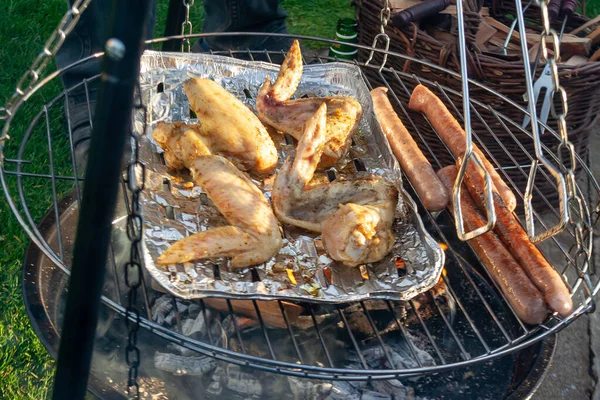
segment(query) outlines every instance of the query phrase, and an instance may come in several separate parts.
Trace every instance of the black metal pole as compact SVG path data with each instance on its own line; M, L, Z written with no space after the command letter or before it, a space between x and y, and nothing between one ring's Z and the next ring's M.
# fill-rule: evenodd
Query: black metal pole
M126 139L130 133L134 90L139 73L139 66L150 8L151 0L136 0L120 1L114 0L107 44L94 119L94 130L90 145L85 181L74 249L72 266L53 391L53 400L76 400L85 398L94 344L95 333L105 272L108 248L118 189L120 175L122 171L121 165Z
M180 35L182 31L182 25L185 19L185 7L182 0L170 0L168 10L164 33L165 37ZM181 39L176 40L170 40L163 43L162 48L163 51L169 51L176 52L181 50Z

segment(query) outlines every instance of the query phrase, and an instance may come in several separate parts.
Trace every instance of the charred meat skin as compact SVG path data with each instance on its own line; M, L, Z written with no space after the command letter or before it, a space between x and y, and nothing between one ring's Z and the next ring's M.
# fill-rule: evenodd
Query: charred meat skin
M260 174L268 174L274 172L278 159L276 148L266 129L250 109L220 85L208 79L191 78L183 84L190 103L200 122L199 124L186 124L181 122L167 123L163 122L158 124L153 134L154 139L165 151L165 160L169 168L177 170L184 168L185 163L191 163L198 155L222 155L242 171L254 171ZM181 139L184 135L188 136L184 142L194 150L187 153L192 159L183 160L182 143Z
M275 178L272 195L273 206L276 215L282 222L317 232L322 232L323 241L328 252L332 258L349 266L353 266L380 260L390 251L395 241L391 230L398 194L396 188L379 176L371 176L351 180L322 183L311 182L326 143L326 106L324 102L311 119L306 122L302 137L298 144L295 156L289 156Z
M352 142L352 136L356 130L362 115L362 107L356 99L348 96L315 97L309 98L291 99L297 88L303 73L302 58L298 41L295 41L282 64L276 81L272 85L269 76L259 92L256 105L259 117L263 121L284 133L289 134L299 141L303 133L303 126L315 113L322 103L326 103L327 109L326 142L318 168L327 168L335 165L337 161L346 155Z

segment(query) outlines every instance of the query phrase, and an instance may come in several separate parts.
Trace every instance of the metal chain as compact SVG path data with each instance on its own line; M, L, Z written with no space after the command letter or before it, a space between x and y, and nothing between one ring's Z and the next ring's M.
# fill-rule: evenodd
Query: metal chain
M557 62L561 59L560 48L561 43L559 33L551 27L548 9L549 0L535 0L541 10L543 30L540 35L540 41L541 61L545 61L549 67L552 81L551 103L551 115L557 122L561 141L557 150L561 171L566 177L566 181L568 201L568 207L575 212L570 212L570 221L575 230L575 266L578 276L583 279L586 292L593 299L591 293L593 286L586 271L590 261L591 255L585 243L586 239L592 234L592 225L585 223L584 202L578 192L575 178L576 158L574 146L568 139L566 118L568 113L568 104L566 90L560 84ZM553 54L551 55L547 45L550 37L553 44ZM563 154L565 151L568 155L568 167L565 162ZM555 105L555 99L560 105L559 110Z
M127 188L130 195L130 206L128 211L126 232L131 244L129 261L124 265L125 282L129 289L125 320L128 331L128 342L126 348L126 360L129 370L127 385L127 393L130 398L139 399L138 369L140 364L140 351L137 345L137 334L141 317L137 305L137 294L143 278L141 264L140 249L143 225L139 197L145 185L146 172L145 165L139 161L139 134L132 130L132 152L130 161L127 168L126 177ZM142 101L141 90L138 82L136 89L136 98L133 111L141 111L143 119L142 133L146 132L147 122L147 110Z
M183 35L191 35L193 31L192 24L190 20L190 9L194 4L194 0L183 0L183 4L186 9L185 20L182 24L182 28L181 33ZM191 46L189 38L186 36L182 39L181 50L183 52L191 52Z
M372 49L368 58L364 65L369 65L373 58L374 57L375 49L380 38L384 40L384 44L385 54L384 52L382 63L379 69L380 72L386 64L388 56L387 52L388 52L390 44L390 38L385 31L385 29L391 16L391 11L390 7L389 0L384 0L384 4L380 12L380 33L376 35L373 41L372 45Z
M14 108L21 99L30 93L34 85L38 82L50 60L54 57L59 49L62 45L66 37L72 30L79 20L80 16L92 0L75 0L69 10L64 14L56 30L50 36L46 42L41 53L37 56L28 70L22 75L17 84L13 94L7 102L4 107L0 107L0 122L5 121L12 117L14 112ZM9 138L8 135L0 134L0 145Z

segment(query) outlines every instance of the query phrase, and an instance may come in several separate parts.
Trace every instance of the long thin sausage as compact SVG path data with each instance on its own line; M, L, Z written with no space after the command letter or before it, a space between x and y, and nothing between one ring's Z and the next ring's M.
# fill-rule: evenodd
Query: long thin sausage
M379 87L371 91L375 112L393 152L409 180L413 185L424 205L429 211L442 211L448 203L448 196L443 186L432 167L394 110L387 96L387 88Z
M466 135L463 129L439 98L423 85L417 85L412 93L409 104L409 108L425 114L435 129L447 145L456 158L463 157L466 147ZM478 147L473 143L473 152L477 153L481 159L484 167L490 175L496 189L510 210L513 211L516 207L516 197Z
M528 235L497 193L494 193L494 204L497 220L494 230L539 290L543 293L550 308L557 312L564 317L571 313L573 305L569 290L559 273L551 266L539 250L529 239ZM485 179L482 171L471 162L467 166L465 182L469 192L479 206L483 209L485 201L484 197L485 189L484 185Z
M525 322L531 324L539 324L543 322L548 313L546 304L541 294L528 277L494 232L488 232L469 241L470 245L483 262L485 268L500 288L518 316ZM461 207L465 228L470 231L486 224L483 219L477 211L476 206L466 190L462 190L461 195ZM438 175L449 192L452 190L457 174L456 166L449 166L438 171Z

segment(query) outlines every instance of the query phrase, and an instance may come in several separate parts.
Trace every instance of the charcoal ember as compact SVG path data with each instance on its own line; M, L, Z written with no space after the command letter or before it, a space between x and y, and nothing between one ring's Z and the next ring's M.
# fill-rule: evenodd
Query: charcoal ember
M420 347L425 347L423 340L407 332L407 337L413 345L411 350L407 342L395 343L392 347L396 356L393 360L395 364L401 360L401 366L404 368L417 368L421 366L432 366L436 364L434 358L426 351ZM416 355L417 360L414 359Z
M189 306L178 299L176 299L176 303L177 311L181 314L185 313L187 311Z
M188 375L195 376L207 374L216 368L216 361L214 358L203 356L197 357L185 357L169 353L165 353L155 352L154 359L154 364L157 369L172 373L176 375Z
M291 377L287 377L288 381L294 400L322 400L326 398L330 392L333 384L326 382L317 382L306 379Z
M364 390L361 395L360 400L392 400L392 396L388 394L381 393L368 390Z
M172 309L164 318L164 323L168 325L173 325L176 321L177 317L177 313Z
M337 312L332 311L331 313L316 315L315 318L316 322L319 327L331 324L336 323L340 320L339 315ZM294 324L294 329L307 330L314 330L314 323L311 315L300 315L296 320Z
M395 344L393 348L385 344L383 346L373 346L363 351L363 356L370 368L406 369L420 367L419 363L410 350L406 341L401 344ZM426 352L414 346L413 351L423 366L430 366L435 364L433 357ZM389 363L388 359L391 359L392 364Z
M231 338L233 339L229 339L229 349L239 353L246 353L246 354L258 357L265 357L269 354L266 348L261 348L256 342L252 341L244 343L244 347L243 351L239 341L235 338Z
M212 378L213 381L224 383L226 382L227 374L226 372L227 364L223 363L224 362L219 362L216 367L213 373Z
M198 304L193 303L189 305L188 310L188 316L191 318L195 318L200 314L202 309Z
M236 324L239 331L248 331L258 327L258 321L249 318L241 317L237 316L233 317L230 315L223 319L222 324L223 329L230 335L235 334L236 330ZM235 319L235 325L234 322L234 317Z
M391 395L393 400L415 400L415 393L413 388L405 386L397 379L393 379L389 380L373 381L370 383L374 390L380 393Z
M228 365L226 370L227 374L226 381L226 387L230 390L244 395L246 398L255 396L260 397L263 392L261 382L253 375L248 373L242 372L240 367L236 365Z
M199 339L206 334L208 329L206 325L206 320L210 320L210 313L207 313L206 317L201 313L196 315L196 319L189 318L184 320L181 326L183 335L196 339Z
M156 300L152 309L152 317L153 321L161 325L165 324L165 319L172 310L173 308L173 304L169 295L163 295Z
M382 300L373 300L369 301L362 302L368 311L380 311L389 309L386 301ZM350 313L354 312L359 311L363 312L364 310L360 302L356 302L345 308L344 310L346 313Z
M372 326L370 324L368 318L362 310L353 313L349 315L346 319L349 327L354 334L359 333L365 336L369 337L374 335L375 333Z
M428 319L433 316L437 316L439 312L434 302L435 300L443 313L452 316L456 314L456 301L454 298L449 292L445 283L441 277L437 284L433 288L426 292L420 294L413 298L412 303L416 313L417 311L422 319ZM418 322L415 317L415 323L419 323ZM414 315L414 313L410 313L409 315Z
M360 393L358 389L354 384L354 382L334 381L332 385L329 395L324 400L360 400L361 398Z
M184 357L198 356L198 352L195 351L190 349L183 346L172 343L171 343L167 345L167 349L168 349Z

